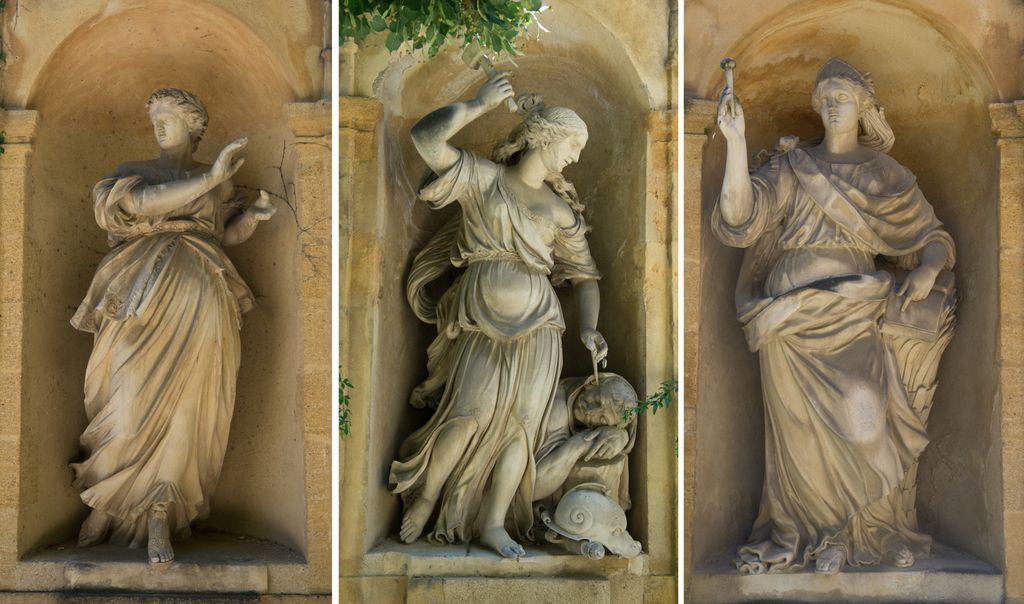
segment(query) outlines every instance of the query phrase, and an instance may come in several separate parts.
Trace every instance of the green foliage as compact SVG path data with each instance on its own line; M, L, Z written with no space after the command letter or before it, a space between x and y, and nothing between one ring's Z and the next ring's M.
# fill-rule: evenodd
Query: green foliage
M678 394L678 384L677 380L669 380L661 383L659 390L645 399L637 401L637 407L626 409L623 414L624 421L629 421L634 417L638 416L650 410L653 416L660 409L669 407Z
M499 53L519 54L513 43L534 19L535 14L542 9L542 0L341 0L339 29L341 41L351 37L360 42L372 33L387 31L386 46L391 51L397 50L403 43L410 42L413 49L424 49L428 58L434 57L446 41L461 38L464 45L476 40L486 49Z
M341 376L339 386L339 426L340 434L342 438L349 436L351 432L351 422L350 399L348 391L355 388L349 379Z
M4 154L5 150L4 146L6 142L6 138L5 140L6 135L5 131L0 131L0 154Z

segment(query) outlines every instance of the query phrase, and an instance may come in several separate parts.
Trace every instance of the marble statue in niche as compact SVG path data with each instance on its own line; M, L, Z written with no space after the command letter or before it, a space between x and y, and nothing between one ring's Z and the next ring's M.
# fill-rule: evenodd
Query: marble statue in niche
M164 563L174 560L171 536L186 536L194 519L205 517L222 467L234 403L239 362L241 314L253 308L253 295L221 248L242 243L252 235L259 222L270 219L276 210L266 192L243 211L244 198L236 198L231 179L243 163L247 139L236 140L222 149L213 165L202 165L192 157L208 124L207 110L196 96L181 89L160 89L146 103L160 150L158 159L124 163L93 187L94 215L113 249L101 262L87 294L71 321L75 328L95 334L85 379L85 405L89 424L80 439L84 459L73 465L74 483L91 512L81 527L78 545L87 546L105 541L135 547L147 543L149 562Z
M390 471L390 489L403 497L404 513L399 538L410 544L427 531L430 542L444 543L476 541L508 558L526 555L522 543L531 539L535 523L533 506L538 478L537 454L548 422L562 366L562 333L566 327L554 286L570 281L579 309L581 339L597 364L606 358L608 346L596 328L599 309L598 272L585 236L588 230L576 191L560 172L578 159L588 139L587 125L569 108L545 107L539 95L522 95L515 105L523 120L487 159L451 146L447 141L466 125L514 96L506 75L494 72L472 101L454 103L430 113L411 129L416 149L438 178L420 190L420 197L436 209L458 202L460 210L428 243L413 262L407 285L408 299L419 319L436 324L438 334L428 351L428 378L411 393L410 404L437 408L431 420L404 441ZM428 297L425 287L454 266L461 272L437 301ZM600 431L587 445L611 457L626 444L604 448L616 435Z
M825 128L824 138L806 143L785 136L757 170L748 173L744 115L727 70L727 83L719 107L718 125L727 142L727 159L721 194L712 214L712 230L725 245L746 248L736 291L738 313L750 349L759 355L765 413L766 470L760 509L748 544L740 548L736 566L743 573L796 571L814 565L816 572L835 573L847 565L891 564L907 568L930 549L930 538L918 531L913 499L917 460L928 441L925 428L935 386L937 363L952 334L955 297L953 283L954 243L917 186L914 175L886 154L896 140L878 103L873 80L842 60L832 58L819 70L811 101Z

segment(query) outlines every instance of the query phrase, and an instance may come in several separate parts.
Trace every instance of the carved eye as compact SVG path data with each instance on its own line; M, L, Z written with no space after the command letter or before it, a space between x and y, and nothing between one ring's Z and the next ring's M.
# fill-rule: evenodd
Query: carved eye
M615 536L621 536L622 532L622 530L621 528L617 528L612 531L612 535Z

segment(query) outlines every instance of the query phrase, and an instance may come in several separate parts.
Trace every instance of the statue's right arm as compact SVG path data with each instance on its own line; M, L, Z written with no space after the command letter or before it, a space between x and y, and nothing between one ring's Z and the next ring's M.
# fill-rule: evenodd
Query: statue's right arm
M120 202L123 208L129 213L145 216L153 216L166 214L193 201L213 189L217 184L208 172L187 179L149 186L129 192Z
M419 154L434 172L440 174L448 170L458 161L459 153L457 148L448 143L448 140L468 124L512 96L513 92L505 74L497 72L480 90L476 98L470 101L458 102L441 108L430 113L414 125L411 131L412 140Z
M119 202L128 213L146 216L156 216L166 214L195 200L231 178L238 170L244 162L244 158L235 158L237 154L243 151L247 145L247 139L242 138L229 143L220 153L209 171L189 178L156 185L151 185L130 192Z
M735 227L742 225L751 218L753 211L754 195L748 168L747 149L745 138L745 122L743 112L738 99L734 99L735 114L728 110L729 105L724 98L719 106L717 123L727 142L727 151L725 171L719 201L722 219L729 225Z

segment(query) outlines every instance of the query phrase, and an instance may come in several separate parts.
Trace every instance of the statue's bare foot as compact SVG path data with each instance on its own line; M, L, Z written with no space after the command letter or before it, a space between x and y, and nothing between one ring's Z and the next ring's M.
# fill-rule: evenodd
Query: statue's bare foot
M833 545L825 549L816 559L816 571L820 573L829 574L834 574L839 572L846 563L846 554L845 549L841 546Z
M480 536L480 541L485 545L491 548L505 558L516 558L525 557L526 553L524 548L521 545L514 541L503 527L499 526L483 530Z
M909 546L902 544L897 548L888 552L886 558L889 563L900 568L907 568L913 566L916 560L914 555Z
M429 518L434 506L434 502L421 497L415 501L404 515L400 531L400 537L403 542L408 544L417 540L422 533Z
M94 509L83 523L81 527L78 539L78 543L79 547L87 547L99 543L105 535L110 524L111 518L108 514Z
M170 532L168 527L166 510L162 507L155 506L149 511L148 526L148 554L150 563L167 563L173 561L174 555L170 540Z

